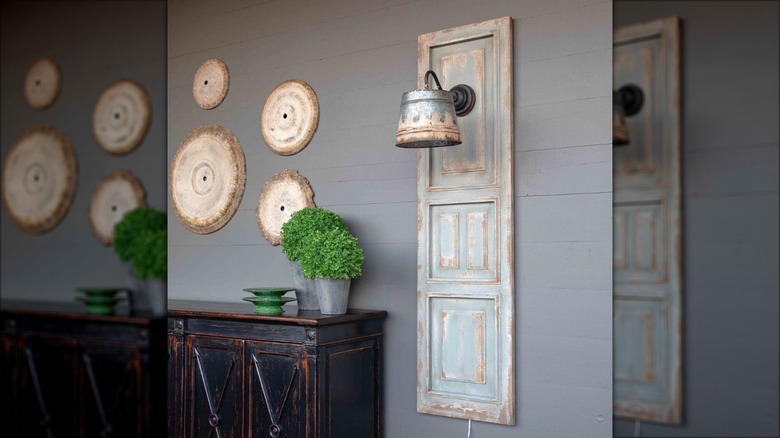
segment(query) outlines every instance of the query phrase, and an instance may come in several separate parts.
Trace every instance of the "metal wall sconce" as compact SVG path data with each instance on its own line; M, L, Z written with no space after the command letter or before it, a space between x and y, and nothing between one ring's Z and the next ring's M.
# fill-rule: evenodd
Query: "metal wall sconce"
M624 146L630 144L630 136L626 122L626 118L635 115L642 108L644 101L643 91L636 85L630 84L622 87L617 91L613 91L613 147Z
M424 77L425 88L411 91L403 94L396 140L396 146L407 148L427 148L458 145L462 143L459 129L457 123L457 117L462 117L466 115L473 109L476 99L474 91L470 86L463 84L456 85L449 91L443 90L437 76L432 70L428 70ZM439 90L430 89L428 83L431 75Z

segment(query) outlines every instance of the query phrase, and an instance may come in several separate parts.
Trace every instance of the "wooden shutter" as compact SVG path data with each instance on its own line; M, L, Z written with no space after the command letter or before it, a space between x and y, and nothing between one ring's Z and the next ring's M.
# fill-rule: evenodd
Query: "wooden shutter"
M614 86L616 90L627 84L636 84L644 91L644 105L636 115L626 118L631 139L629 145L614 148L614 416L680 425L682 416L681 350L682 320L681 166L679 48L679 19L674 17L616 29L614 36Z
M461 83L469 85L476 91L477 101L471 113L458 119L463 145L420 150L418 156L418 412L514 425L514 365L513 342L514 329L513 232L513 137L512 50L511 17L497 19L419 36L418 81L422 88L424 73L430 69L437 73L445 90Z

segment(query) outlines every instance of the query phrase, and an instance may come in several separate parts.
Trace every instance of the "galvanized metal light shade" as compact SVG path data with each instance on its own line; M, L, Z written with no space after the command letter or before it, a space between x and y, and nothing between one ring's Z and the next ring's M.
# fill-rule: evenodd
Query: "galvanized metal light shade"
M642 90L636 85L629 84L622 87L617 91L613 91L613 147L625 146L629 144L630 140L629 130L626 122L626 118L634 115L643 107L644 98Z
M463 84L455 86L451 91L443 90L435 73L430 69L424 76L425 88L404 93L402 99L400 115L395 146L407 148L426 148L458 145L462 143L459 129L457 123L457 117L467 114L473 108L475 100L473 89ZM431 75L438 86L438 90L431 90L428 86L428 80Z

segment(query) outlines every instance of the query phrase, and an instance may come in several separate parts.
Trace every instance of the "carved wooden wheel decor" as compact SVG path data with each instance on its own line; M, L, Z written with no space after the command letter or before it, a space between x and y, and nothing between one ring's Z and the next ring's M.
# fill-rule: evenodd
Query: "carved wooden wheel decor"
M54 103L59 95L61 88L61 71L58 65L53 59L47 58L42 58L35 62L28 71L25 79L24 90L25 97L30 106L35 109L40 110L46 109Z
M6 156L3 167L3 198L8 214L17 226L28 233L39 234L50 230L60 223L69 210L75 196L78 177L78 165L75 151L66 135L55 127L40 125L27 130L15 142Z
M293 213L306 207L314 207L313 192L307 179L294 170L288 169L272 176L264 185L258 201L256 216L260 231L263 237L275 246L281 244L281 227L290 217Z
M269 148L277 154L285 156L296 154L308 145L317 129L319 117L319 106L317 97L311 86L302 80L289 80L280 84L271 92L264 105L261 116L261 133Z
M246 167L243 149L239 141L231 131L219 125L210 124L202 126L192 131L180 144L172 161L169 177L169 193L177 218L186 228L195 233L206 234L219 230L231 219L237 210L242 199L245 189Z
M102 93L97 102L93 114L93 133L98 144L103 150L112 155L123 155L131 152L141 143L149 128L151 117L151 107L149 95L139 83L129 80L121 80L113 83Z
M215 108L224 100L229 88L229 73L227 67L224 62L218 59L210 59L201 64L195 74L193 82L193 96L197 104L202 108L207 110Z
M137 208L146 206L145 195L145 190L140 180L127 170L120 170L107 175L98 182L92 194L89 214L92 232L104 245L112 245L114 238L114 225L123 218L124 214Z

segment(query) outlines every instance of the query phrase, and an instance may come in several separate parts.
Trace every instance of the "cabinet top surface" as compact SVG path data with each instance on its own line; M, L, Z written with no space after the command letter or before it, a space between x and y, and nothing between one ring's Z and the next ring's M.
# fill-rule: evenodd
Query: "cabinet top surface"
M324 315L317 311L301 310L293 306L283 306L285 312L279 316L271 316L255 314L252 306L247 303L233 303L206 301L182 300L168 300L168 317L198 317L247 320L262 322L271 322L304 325L325 325L371 319L384 319L387 315L387 311L379 310L349 309L345 315Z
M0 314L16 317L32 317L56 319L65 319L77 321L91 321L128 324L147 324L153 320L158 320L163 317L146 314L129 314L127 306L118 305L115 315L100 315L87 313L85 305L71 302L39 301L27 300L1 300L0 305Z

